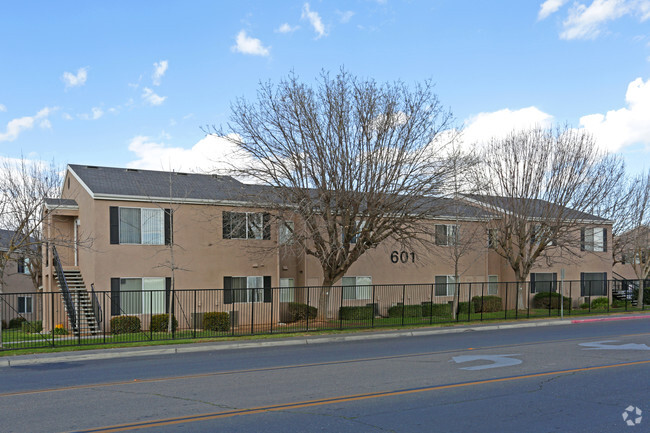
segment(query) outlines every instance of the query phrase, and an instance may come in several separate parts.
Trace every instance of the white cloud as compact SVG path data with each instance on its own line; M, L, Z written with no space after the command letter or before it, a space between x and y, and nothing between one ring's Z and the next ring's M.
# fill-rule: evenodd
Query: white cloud
M339 21L342 23L348 23L353 16L355 15L355 12L350 10L346 11L341 11L337 10L336 12L339 16Z
M86 113L85 113L78 115L79 118L85 120L96 120L102 117L104 113L104 111L99 107L93 107L90 114Z
M301 18L309 21L317 35L317 39L321 37L326 35L325 28L320 16L317 12L311 10L309 3L304 3Z
M161 80L165 73L168 68L168 63L167 59L162 61L153 63L154 68L154 72L152 77L153 85L158 86L161 84Z
M270 56L270 47L264 47L259 39L251 37L247 35L245 30L241 30L238 34L236 38L236 44L231 47L232 52L239 52L243 54L255 55L262 56Z
M0 112L6 112L7 110L6 106L2 104L0 104Z
M280 33L286 34L287 33L291 33L299 29L300 27L301 26L296 26L292 27L287 23L283 23L279 28L275 30L275 32Z
M542 20L554 13L565 4L569 0L546 0L540 7L538 15L538 20Z
M584 116L580 118L580 125L594 135L600 145L610 151L617 151L631 145L641 143L650 147L650 77L646 82L640 77L628 84L625 98L627 107L609 111L604 114L597 113Z
M62 116L64 120L73 120L73 117L68 113L63 113Z
M39 127L43 129L51 129L52 125L49 119L44 119L39 123Z
M0 142L5 141L14 141L24 131L32 129L38 120L41 126L49 127L52 125L48 122L44 123L49 115L57 109L56 107L52 108L46 107L33 116L27 116L11 120L7 124L5 132L0 132Z
M135 154L137 159L127 164L128 167L145 169L162 170L175 170L204 172L211 171L222 171L229 168L235 154L235 146L224 138L209 134L190 148L172 147L162 142L157 142L146 136L137 136L132 139L129 145L129 150Z
M153 90L149 88L145 87L141 96L144 101L150 105L155 106L161 105L165 100L168 97L164 96L162 97L153 92Z
M516 110L504 109L493 112L483 112L471 117L465 121L464 129L462 133L461 142L467 146L486 141L494 137L502 137L515 130L525 129L534 126L548 127L552 125L553 116L540 110L533 106Z
M70 72L64 72L62 78L66 86L66 88L83 86L86 82L87 78L87 73L88 67L85 67L78 69L76 75Z

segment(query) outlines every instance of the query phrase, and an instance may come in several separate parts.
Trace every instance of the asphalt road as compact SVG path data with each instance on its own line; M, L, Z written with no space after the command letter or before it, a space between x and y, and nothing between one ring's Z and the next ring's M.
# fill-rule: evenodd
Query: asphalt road
M120 431L291 432L583 432L650 431L650 319L621 321L352 342L264 348L77 362L64 362L0 368L0 432Z

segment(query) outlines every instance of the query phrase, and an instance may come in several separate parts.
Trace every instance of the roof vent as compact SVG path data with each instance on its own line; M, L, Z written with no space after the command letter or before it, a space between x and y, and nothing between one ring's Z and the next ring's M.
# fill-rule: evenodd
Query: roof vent
M97 166L85 166L89 169L99 169L99 167Z
M126 171L129 172L139 172L139 170L137 169L130 168L126 168Z
M176 174L177 175L182 176L186 176L189 174L185 173L178 172L174 174Z

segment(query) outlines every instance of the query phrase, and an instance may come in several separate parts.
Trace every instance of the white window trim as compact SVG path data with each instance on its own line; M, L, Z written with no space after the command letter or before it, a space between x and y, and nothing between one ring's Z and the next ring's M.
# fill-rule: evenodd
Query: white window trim
M344 300L372 300L372 276L344 276L341 280L342 291L341 295ZM355 282L353 286L351 285L346 285L342 282L344 278L354 278ZM354 289L354 298L344 297L344 294L351 293L352 289ZM362 279L366 279L369 283L364 283Z
M436 290L434 290L434 296L440 297L444 297L455 296L455 287L460 283L455 280L454 275L437 275L434 277L434 281L439 277L445 277L446 281L445 283L446 285L445 289L446 293L445 295L441 295L435 294ZM439 287L439 283L435 283L437 288ZM451 286L451 291L450 289Z
M492 296L498 295L498 283L499 283L498 279L498 275L488 275L488 286L487 295ZM496 286L494 290L492 292L491 287L494 284ZM494 278L497 280L495 281L490 281L490 278Z
M231 288L232 294L232 303L246 304L255 303L265 303L264 294L264 276L232 276L231 279L240 278L246 278L246 288ZM245 294L246 300L236 300L235 294ZM258 280L261 284L257 287L252 287L250 282Z
M158 246L165 245L165 221L164 210L156 207L152 208L144 207L140 207L118 206L118 237L120 245L154 245ZM121 238L122 230L122 222L121 213L122 209L136 209L140 210L140 239L138 243L130 242L122 242ZM154 211L156 212L160 212L162 217L160 229L160 234L161 243L144 243L143 240L144 226L145 222L143 218L143 210L150 212Z
M24 310L26 311L21 311L19 307L20 307L20 301L19 301L18 302L17 310L18 314L29 314L33 313L33 296L29 295L21 295L23 296L18 296L18 299L20 300L22 298L24 299L23 306L25 307ZM30 300L29 305L29 311L27 311L27 299L29 299Z

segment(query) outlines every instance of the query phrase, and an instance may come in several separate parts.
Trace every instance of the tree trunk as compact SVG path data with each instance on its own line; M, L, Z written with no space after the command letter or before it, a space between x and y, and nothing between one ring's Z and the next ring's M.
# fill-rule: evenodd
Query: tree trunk
M524 296L525 292L524 288L525 284L525 279L518 278L517 291L517 309L519 310L523 310L525 309L524 302Z
M326 321L328 318L328 311L331 289L332 291L332 281L324 280L320 289L318 303L317 320L322 321Z
M644 305L644 281L643 279L639 279L638 284L639 282L639 289L637 303L638 301L638 307L643 309Z

